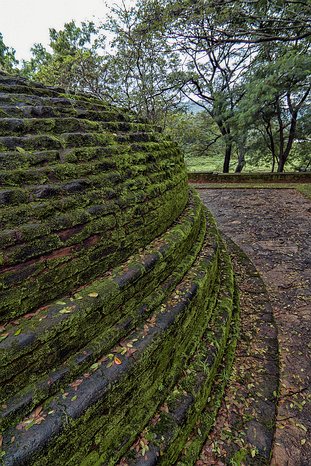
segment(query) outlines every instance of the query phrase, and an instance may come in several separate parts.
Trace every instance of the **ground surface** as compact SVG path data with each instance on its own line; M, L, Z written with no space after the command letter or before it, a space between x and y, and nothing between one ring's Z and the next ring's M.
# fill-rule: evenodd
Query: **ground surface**
M251 259L262 277L268 291L277 328L280 357L280 372L279 395L277 407L276 429L273 450L272 466L309 466L311 462L311 388L310 384L311 370L310 358L311 344L311 202L295 190L256 189L252 190L238 189L200 189L199 192L205 204L214 214L222 231L231 238Z

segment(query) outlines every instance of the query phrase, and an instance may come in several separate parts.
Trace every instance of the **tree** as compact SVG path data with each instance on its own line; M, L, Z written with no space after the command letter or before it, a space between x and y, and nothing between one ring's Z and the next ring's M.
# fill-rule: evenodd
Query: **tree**
M65 24L63 30L57 31L54 29L50 29L50 44L51 52L49 52L40 44L35 44L32 48L32 58L28 61L23 62L22 74L29 78L36 79L47 85L60 86L65 88L66 90L90 92L100 98L105 96L106 85L103 86L108 73L109 66L105 55L101 54L104 42L104 38L99 33L93 22L84 22L79 26L73 21Z
M224 150L224 155L223 172L229 172L230 163L234 142L237 137L233 132L233 127L232 122L238 103L242 97L244 90L241 84L241 77L246 70L246 61L249 56L249 51L246 49L239 49L231 44L225 44L221 47L214 48L205 41L203 48L201 43L192 46L192 49L187 49L187 54L190 59L187 65L187 69L188 73L183 74L185 78L181 88L184 93L189 99L194 100L203 108L214 121L223 140ZM212 24L208 27L212 28Z
M144 2L138 1L136 6L127 8L123 1L121 5L112 7L109 20L101 26L113 36L112 46L112 54L110 62L111 71L114 77L114 81L111 91L115 93L115 99L130 111L134 111L142 117L156 123L165 124L168 112L176 108L180 101L180 92L175 86L171 79L178 62L177 55L172 52L164 39L160 31L147 27L142 30L140 26L142 22L144 13Z
M176 74L175 84L187 97L196 101L214 120L224 141L225 152L223 171L228 172L233 144L238 145L241 156L238 170L242 169L245 140L245 130L235 123L236 114L245 91L244 87L248 69L256 62L256 58L267 44L295 44L310 37L310 7L307 2L278 0L270 1L261 0L253 2L237 0L216 0L212 1L200 0L148 0L138 3L140 19L136 32L142 36L146 30L160 32L166 39L167 46L174 47L174 51L179 54L181 66Z
M175 65L172 57L166 57L162 52L163 42L160 35L152 35L145 34L141 39L134 34L134 27L138 19L135 7L128 9L124 5L112 7L110 19L97 28L92 22L84 22L79 26L73 21L64 25L63 30L50 29L50 52L40 44L35 44L32 50L32 56L31 60L23 62L22 74L27 77L38 80L48 85L60 86L69 91L82 91L89 92L100 98L124 107L129 111L135 111L139 116L155 123L165 124L165 120L169 109L174 108L180 101L179 94L169 82L168 74ZM107 51L105 36L107 32L114 34Z
M234 140L231 123L237 104L243 94L241 79L251 58L252 50L249 46L237 47L235 43L221 40L219 33L220 15L226 21L222 10L219 5L202 1L189 1L175 2L151 0L144 3L142 16L143 20L137 29L142 32L147 24L154 24L154 29L160 31L166 38L167 44L171 43L180 57L179 73L175 73L175 84L187 98L194 101L204 109L217 125L219 134L223 138L224 154L223 171L228 173Z
M246 91L240 106L239 118L252 127L263 135L272 157L272 172L277 165L277 171L282 172L287 161L297 133L299 119L309 102L311 86L310 78L311 66L311 60L308 43L297 43L287 47L282 45L265 47L258 55L250 73L249 81L246 87Z
M219 157L219 152L223 150L221 136L214 121L206 112L202 111L196 113L182 112L181 111L170 115L167 126L166 131L172 138L178 142L187 160L199 157Z
M248 44L255 45L269 43L294 43L303 39L311 38L311 6L309 0L259 0L255 1L243 0L146 0L145 3L149 21L159 24L165 25L165 30L169 33L170 37L179 40L181 36L188 43L202 39L212 41L214 46L225 44L243 45ZM207 29L199 31L191 26L202 18L203 11L208 16L212 16L215 28L212 32ZM186 23L190 24L190 28L175 27Z
M12 72L15 68L17 66L18 62L15 56L15 51L13 48L6 46L3 40L3 36L1 32L0 33L0 70L4 71L5 72Z

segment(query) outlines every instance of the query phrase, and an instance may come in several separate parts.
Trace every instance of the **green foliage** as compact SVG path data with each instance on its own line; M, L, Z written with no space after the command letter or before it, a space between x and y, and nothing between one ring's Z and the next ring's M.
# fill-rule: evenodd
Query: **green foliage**
M245 85L245 93L239 105L239 112L237 116L238 125L243 128L248 126L248 131L251 136L253 143L265 156L269 153L273 171L276 164L279 171L283 171L286 162L291 158L290 154L293 148L296 147L296 157L300 151L298 141L294 141L300 132L300 138L305 139L310 132L310 128L305 123L305 116L310 94L310 84L311 58L308 45L303 42L298 46L270 45L265 47L257 56L248 74L248 78Z
M3 36L1 32L0 33L0 71L9 72L9 73L13 71L17 65L18 63L17 59L15 57L15 51L13 48L6 46L3 40Z
M134 5L127 7L125 3L111 6L109 18L98 27L92 22L85 22L78 26L73 20L61 30L50 29L50 52L40 44L33 45L31 60L23 62L21 74L49 85L61 86L67 91L90 92L100 98L115 103L142 118L163 126L181 145L187 157L222 155L224 172L235 167L240 172L246 163L281 171L290 165L298 169L309 166L310 125L307 110L310 98L310 74L311 68L309 20L311 8L306 2L288 2L284 0L250 2L245 0L208 2L204 0L136 0ZM205 116L177 115L184 96L200 105ZM14 51L0 42L0 65L8 70L14 66ZM112 39L106 47L106 34Z
M178 142L186 158L197 157L217 157L223 150L223 143L217 126L211 117L206 112L202 111L196 114L181 112L176 112L170 115L168 119L166 131L172 138Z
M69 91L80 91L91 92L98 97L103 97L101 82L105 79L107 71L107 63L106 58L99 53L103 45L104 39L100 34L93 22L82 22L81 26L76 25L74 21L65 24L63 30L57 31L54 29L50 29L50 43L51 53L46 50L41 44L35 44L31 50L32 54L32 58L28 61L23 61L22 74L29 78L38 80L47 85L60 86Z
M110 90L114 100L119 102L130 111L134 111L144 118L155 123L165 124L167 115L180 101L180 93L172 78L178 63L177 54L173 52L163 37L160 30L152 29L144 23L145 3L138 1L137 5L128 8L124 5L112 7L110 16L107 22L102 24L102 28L114 36L111 44L113 52L110 63L111 71L113 78L113 85Z
M175 83L191 100L195 94L201 105L214 120L221 135L225 152L224 171L229 171L231 155L236 145L239 156L239 168L243 167L246 149L249 145L248 136L249 129L262 133L262 127L257 122L259 113L265 113L265 125L269 124L268 133L262 138L266 151L272 152L273 167L277 163L279 172L283 170L294 142L296 131L298 114L307 97L308 88L303 85L310 70L308 54L309 20L310 8L302 2L274 1L249 2L243 1L207 2L203 0L195 1L147 0L141 9L143 17L142 24L162 33L166 38L168 44L174 44L174 48L180 55L182 64L175 74ZM285 99L290 115L286 116ZM277 123L271 122L272 117Z

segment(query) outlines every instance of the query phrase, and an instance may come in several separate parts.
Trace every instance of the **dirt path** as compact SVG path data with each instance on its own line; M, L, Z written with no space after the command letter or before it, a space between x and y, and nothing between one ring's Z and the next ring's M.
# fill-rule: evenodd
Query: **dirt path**
M200 189L199 193L207 207L214 213L221 229L239 245L251 259L260 273L267 287L272 305L274 317L277 325L280 356L280 391L272 462L272 466L310 466L311 460L311 338L311 202L294 190L250 189L246 190L240 189Z

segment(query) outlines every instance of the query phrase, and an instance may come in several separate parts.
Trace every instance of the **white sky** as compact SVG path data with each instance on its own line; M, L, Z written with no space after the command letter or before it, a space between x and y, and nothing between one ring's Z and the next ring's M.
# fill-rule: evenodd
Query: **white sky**
M17 59L28 59L30 56L30 48L36 42L40 42L47 47L49 40L49 28L62 29L63 25L73 19L79 22L86 20L105 20L108 9L105 5L111 6L116 3L120 3L121 0L0 0L0 31L3 35L4 43L8 46L13 47L16 51L16 55ZM133 4L135 0L127 0L126 4Z

